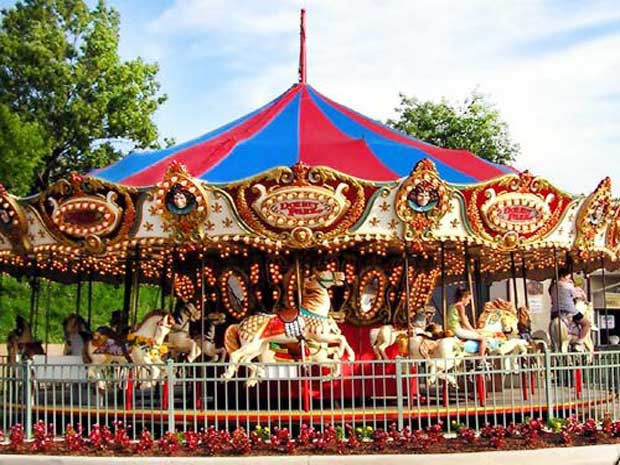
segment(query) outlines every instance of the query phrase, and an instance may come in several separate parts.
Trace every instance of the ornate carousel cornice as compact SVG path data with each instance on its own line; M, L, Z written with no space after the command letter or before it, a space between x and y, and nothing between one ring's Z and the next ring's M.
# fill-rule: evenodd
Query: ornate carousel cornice
M100 274L123 275L125 262L138 248L146 267L155 270L164 266L170 253L188 254L194 252L215 253L222 257L251 254L252 250L285 255L297 250L328 254L351 250L362 255L402 254L406 250L425 259L438 257L440 248L445 249L449 275L463 272L462 255L467 248L480 261L483 274L509 270L511 253L527 258L524 266L547 268L553 255L570 252L587 267L603 258L614 267L620 253L620 205L611 199L611 181L605 178L588 197L572 196L558 189L546 180L526 172L506 175L483 183L464 186L446 183L441 178L431 160L421 160L408 177L387 184L365 181L325 167L310 167L302 164L277 168L232 184L210 184L192 177L181 164L172 163L160 182L151 188L137 189L78 175L59 181L37 196L19 199L0 188L0 260L10 271L35 267L74 273L95 269Z

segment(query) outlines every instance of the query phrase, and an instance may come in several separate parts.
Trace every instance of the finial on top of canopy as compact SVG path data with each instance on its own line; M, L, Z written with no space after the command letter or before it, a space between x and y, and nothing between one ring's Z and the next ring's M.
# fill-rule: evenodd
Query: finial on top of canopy
M301 9L300 16L300 44L299 67L299 83L304 84L306 83L306 58L305 35L305 9Z

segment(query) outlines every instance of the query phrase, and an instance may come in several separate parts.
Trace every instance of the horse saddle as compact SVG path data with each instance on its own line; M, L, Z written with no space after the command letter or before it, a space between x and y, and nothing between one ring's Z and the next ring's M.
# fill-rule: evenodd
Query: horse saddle
M299 316L299 310L296 308L283 308L285 309L281 309L278 313L278 317L285 323L290 323L295 321Z
M115 356L123 356L125 352L125 348L114 340L115 339L108 338L104 343L97 347L94 353L99 354L103 354Z
M283 309L278 312L278 317L282 322L284 326L284 332L288 337L292 337L301 338L305 324L304 320L300 315L299 309L294 308L292 309Z
M439 342L434 340L425 338L421 343L419 347L419 351L421 356L426 359L431 358L432 354L438 346Z

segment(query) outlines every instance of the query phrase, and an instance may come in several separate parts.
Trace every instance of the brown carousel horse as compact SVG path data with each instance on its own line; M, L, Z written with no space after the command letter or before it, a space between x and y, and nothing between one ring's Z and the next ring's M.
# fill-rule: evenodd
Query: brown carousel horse
M240 364L247 364L250 374L246 384L253 387L265 375L264 370L251 363L255 358L264 359L271 343L283 345L297 343L300 339L319 344L337 344L337 349L331 356L332 361L339 361L346 352L350 361L355 360L355 353L333 319L329 315L331 305L328 289L333 286L340 286L344 284L345 277L343 272L323 271L316 272L304 282L301 309L287 309L279 314L258 314L247 317L240 324L231 325L225 332L225 346L231 361L222 377L230 380L237 371ZM334 363L335 366L331 373L334 377L340 376L340 363Z
M35 355L44 355L45 353L41 341L35 340L30 326L25 319L20 314L16 318L16 328L9 332L7 342L7 349L9 364L17 364L18 358L25 359L31 359Z

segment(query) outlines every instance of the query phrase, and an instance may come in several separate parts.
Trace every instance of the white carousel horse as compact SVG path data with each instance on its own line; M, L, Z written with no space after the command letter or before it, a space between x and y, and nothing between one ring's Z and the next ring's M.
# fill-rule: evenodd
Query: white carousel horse
M400 338L408 335L407 330L396 328L392 325L384 325L379 327L371 329L369 334L370 338L370 343L376 358L385 360L389 359L385 349L397 342ZM425 328L432 322L432 313L429 320L429 312L427 307L416 312L412 321L412 332L418 335L425 335Z
M98 328L86 345L84 353L84 361L90 365L88 371L89 378L100 378L102 368L115 364L132 363L140 368L138 372L142 387L151 387L153 383L159 381L165 372L159 365L163 365L162 356L168 350L164 344L164 340L171 330L174 324L173 316L164 311L153 311L145 316L143 320L132 333L127 336L127 341L124 341L110 329L105 327ZM100 390L103 384L99 384Z
M225 346L231 360L222 378L231 380L241 363L247 364L250 374L246 384L253 387L265 375L264 371L251 363L254 359L259 358L269 349L270 343L285 344L296 343L301 339L318 343L337 344L338 348L332 356L334 360L340 360L346 351L349 361L355 360L355 353L333 319L329 315L331 304L328 291L330 287L343 285L345 277L343 272L322 271L314 273L304 284L301 309L289 309L277 315L259 314L247 317L239 324L232 325L225 331ZM337 364L331 376L339 376L341 365Z
M201 353L200 344L190 337L190 323L199 320L201 316L201 311L192 303L182 304L178 303L173 314L174 324L168 336L168 348L170 355L174 357L184 353L186 361L190 363L197 359Z
M398 329L391 325L384 325L370 330L370 343L377 359L381 359L385 360L390 359L386 353L386 349L397 341L400 336L407 336L407 329Z
M489 344L489 354L504 356L503 361L503 368L506 373L511 372L517 372L519 367L519 357L528 353L529 343L527 340L521 338L519 332L519 319L517 315L517 311L513 303L500 299L496 299L486 303L483 308L483 312L478 319L478 327L480 332L487 337Z
M63 351L63 355L82 356L85 348L85 339L89 332L88 325L85 319L76 313L72 313L63 320L63 328L65 339L65 343Z
M579 325L571 320L564 317L560 318L560 325L558 325L558 317L554 317L549 324L549 334L554 350L564 353L569 352L571 347L575 345L578 340L580 329ZM578 311L584 315L584 319L587 319L592 325L592 329L597 330L593 323L594 309L592 303L588 303L578 299L575 305ZM585 352L592 353L594 350L594 344L589 333L584 340Z

